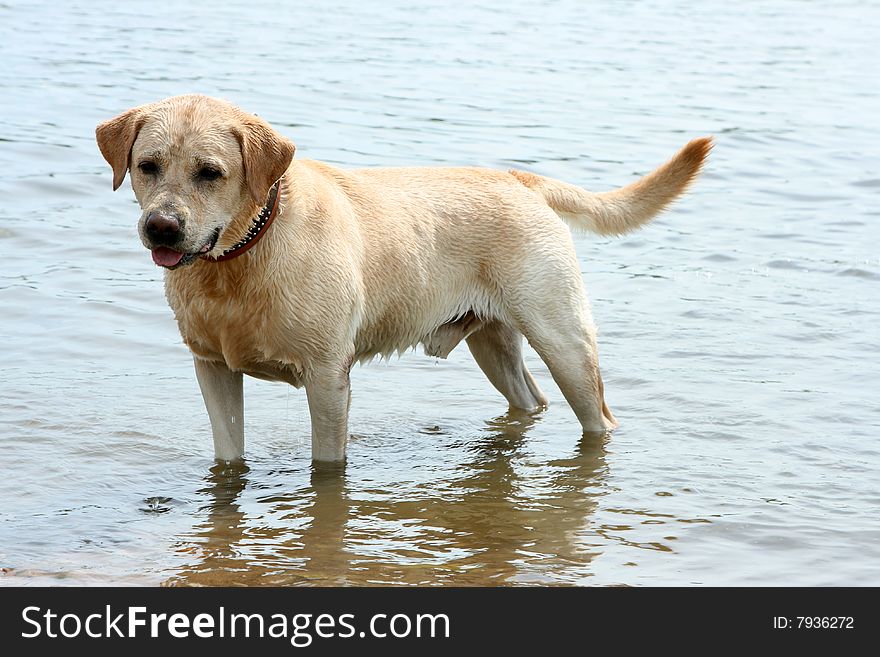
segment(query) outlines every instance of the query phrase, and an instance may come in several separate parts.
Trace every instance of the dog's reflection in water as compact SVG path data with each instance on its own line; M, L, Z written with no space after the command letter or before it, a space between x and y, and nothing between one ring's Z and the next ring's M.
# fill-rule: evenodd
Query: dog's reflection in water
M259 485L249 479L249 468L243 464L216 464L206 478L208 485L200 491L208 496L207 519L181 540L179 549L195 559L168 580L168 584L217 585L347 585L392 584L427 585L473 585L583 583L590 573L589 563L598 550L589 546L587 536L597 497L605 492L605 436L584 436L569 458L539 464L520 457L528 450L526 436L536 417L524 412L511 412L488 422L485 432L468 448L469 458L454 470L461 475L446 481L407 482L397 491L385 483L377 489L362 481L354 491L342 466L312 466L309 485L281 495L259 496L257 508L249 501L247 511L241 508L243 490ZM302 476L302 472L292 471L290 477Z

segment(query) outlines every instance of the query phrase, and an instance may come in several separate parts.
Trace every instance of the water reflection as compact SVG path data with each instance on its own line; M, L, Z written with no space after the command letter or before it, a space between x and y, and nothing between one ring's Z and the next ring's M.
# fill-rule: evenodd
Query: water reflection
M245 515L237 502L248 483L247 475L250 470L246 464L239 463L219 464L213 466L205 479L207 486L198 492L209 497L207 520L199 528L199 543L184 542L179 548L181 552L195 554L199 559L199 567L191 573L190 584L213 584L220 583L214 578L225 572L229 575L242 569L241 554L237 548L241 544L246 524Z
M605 438L584 437L568 457L549 462L530 461L527 434L536 418L518 411L493 419L475 440L454 453L467 457L418 481L401 471L396 484L376 484L354 466L347 472L331 468L312 468L309 484L278 494L262 495L264 485L250 479L247 465L215 465L200 492L208 496L207 516L192 535L183 538L177 550L192 557L192 562L169 579L167 584L208 585L355 585L378 584L431 585L441 584L472 585L579 582L590 576L590 564L599 542L590 526L598 495L605 493ZM288 481L302 478L302 472L275 472Z

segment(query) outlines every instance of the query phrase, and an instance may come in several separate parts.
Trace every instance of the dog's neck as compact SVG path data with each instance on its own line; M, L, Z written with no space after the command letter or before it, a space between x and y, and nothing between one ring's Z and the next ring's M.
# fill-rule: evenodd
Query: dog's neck
M279 210L283 176L270 188L266 203L257 215L252 219L250 227L243 238L216 257L204 255L202 259L217 262L230 260L243 254L255 245L266 232L269 226L277 215Z

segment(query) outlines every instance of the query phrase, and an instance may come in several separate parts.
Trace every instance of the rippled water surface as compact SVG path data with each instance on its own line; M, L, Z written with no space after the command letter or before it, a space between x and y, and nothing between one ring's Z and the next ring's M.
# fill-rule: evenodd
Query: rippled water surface
M880 417L878 412L880 117L877 53L880 6L871 2L551 2L310 2L266 12L236 0L216 3L7 2L0 4L0 562L6 584L380 584L421 585L880 584ZM342 165L474 165L524 168L601 191L650 171L694 135L717 135L711 165L689 196L643 231L618 240L578 235L577 245L600 333L607 397L623 426L603 442L581 439L576 420L533 351L526 359L552 405L538 416L512 415L462 347L442 362L414 353L354 370L349 461L344 473L311 470L305 394L280 384L246 382L248 458L242 467L214 464L209 426L187 354L164 299L160 273L135 235L138 211L127 183L116 193L93 138L94 124L136 104L190 91L222 96L266 118L298 144L298 155Z

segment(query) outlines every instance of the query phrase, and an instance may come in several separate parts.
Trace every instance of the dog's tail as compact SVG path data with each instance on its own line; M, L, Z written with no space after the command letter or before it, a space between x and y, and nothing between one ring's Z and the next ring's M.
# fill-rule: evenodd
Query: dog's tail
M593 193L576 186L542 176L515 170L510 171L521 183L541 196L550 207L562 218L577 228L581 228L603 235L618 235L632 231L649 221L685 191L699 173L706 158L713 145L712 137L693 139L670 160L644 177L624 187L604 193Z

